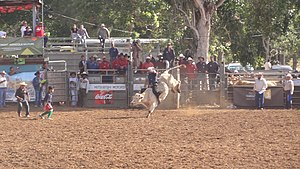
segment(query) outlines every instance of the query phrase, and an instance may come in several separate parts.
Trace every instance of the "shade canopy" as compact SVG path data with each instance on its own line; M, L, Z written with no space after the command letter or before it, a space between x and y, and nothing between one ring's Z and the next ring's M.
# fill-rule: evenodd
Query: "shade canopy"
M12 13L16 11L25 10L31 10L34 4L37 5L37 6L42 4L42 0L16 0L12 1L0 1L0 12L4 14L8 13Z

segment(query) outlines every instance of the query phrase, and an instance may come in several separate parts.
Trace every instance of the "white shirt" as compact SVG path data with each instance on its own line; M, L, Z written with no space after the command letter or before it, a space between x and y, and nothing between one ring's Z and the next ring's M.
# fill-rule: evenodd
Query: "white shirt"
M263 78L259 79L255 79L254 89L255 91L260 93L261 94L266 91L266 90L268 86L267 85L267 81Z
M79 82L80 80L79 88L82 89L86 89L86 93L88 93L89 80L86 78L85 79L81 78L80 78Z
M24 31L26 31L26 26L22 26L20 30L21 32L21 37L25 36L24 35Z
M7 80L5 76L0 75L0 88L7 88ZM2 81L3 81L3 82ZM1 82L2 82L2 83Z
M283 83L284 91L289 91L289 89L292 95L294 91L294 82L291 80L287 80Z
M264 65L265 70L271 70L272 66L270 62L266 62Z

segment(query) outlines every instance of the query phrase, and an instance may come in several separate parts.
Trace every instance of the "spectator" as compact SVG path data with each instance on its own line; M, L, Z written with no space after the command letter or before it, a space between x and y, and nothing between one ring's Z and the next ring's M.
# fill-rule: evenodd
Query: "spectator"
M7 72L4 71L0 72L0 108L5 107L6 105L6 99L7 85L7 81L8 81L6 77L6 73Z
M7 34L6 32L2 31L0 31L0 38L6 38Z
M53 103L53 95L54 89L51 85L50 87L49 85L47 93L45 96L44 101L45 101L44 110L45 112L41 114L39 114L39 117L43 119L45 118L42 116L47 115L48 115L47 118L48 120L52 120L51 117L53 113L53 105L52 107Z
M24 32L26 31L27 23L26 21L23 21L21 27L20 32L21 30L21 37L24 37Z
M262 71L261 73L260 71L257 75L257 79L255 79L254 89L255 93L255 100L256 108L263 110L264 106L264 93L266 90L268 86L267 87L267 82L263 77Z
M75 107L77 105L78 97L79 82L75 72L71 72L70 74L69 83L69 88L71 99L70 97L71 101L71 106Z
M205 90L207 81L206 79L206 75L208 71L207 70L207 65L205 61L204 62L204 57L198 57L199 61L196 65L198 73L198 76L200 81L201 87L200 85L200 90Z
M210 90L214 90L216 87L216 80L217 74L219 70L219 66L217 62L216 63L213 56L211 56L210 59L210 61L207 65L207 70L209 74L208 77L209 75L209 86Z
M79 90L78 103L80 107L84 107L85 105L85 101L87 100L87 96L89 83L88 76L86 72L84 72L81 74L81 78L79 80Z
M138 68L140 65L140 53L142 50L142 46L141 48L140 41L138 40L134 41L133 41L131 48L132 50L133 68L135 73L136 73Z
M44 47L46 48L47 47L47 43L50 35L50 32L46 32L44 35Z
M105 55L101 58L103 59L99 62L99 68L102 69L110 69L110 62L108 62Z
M158 61L161 56L157 56L155 57L150 54L151 55L149 55L151 59L150 62L153 63L154 66L157 61L158 63Z
M97 61L96 62L97 56L98 55L94 55L92 56L91 56L89 60L87 62L87 69L99 69L99 65ZM99 71L92 70L88 70L88 73L96 73Z
M141 69L145 69L142 71L146 73L147 72L146 68L147 69L150 67L154 67L154 65L151 61L151 57L149 56L146 57L146 62L143 63L141 67Z
M29 107L30 109L29 105L28 100L29 95L27 90L26 88L27 84L25 82L21 82L19 85L21 86L16 90L15 96L17 99L18 104L18 108L17 112L19 117L21 117L21 113L23 105L25 108L26 112L25 116L28 118L30 117L29 114Z
M33 88L34 86L35 96L35 107L41 107L42 105L41 100L43 99L41 98L42 96L41 92L42 86L40 75L40 72L38 71L33 75L37 76L32 80Z
M190 56L187 60L186 69L186 73L188 80L188 84L192 85L191 86L191 89L193 89L196 84L196 72L197 68L196 67L193 63L194 62L192 58Z
M84 55L81 55L81 61L79 63L79 68L80 74L84 72L85 70L86 72L86 59Z
M291 74L287 74L286 77L286 79L283 84L284 89L286 96L286 102L285 102L286 104L285 105L286 109L291 109L292 107L292 96L294 92L294 82L292 80L292 76Z
M10 70L8 74L10 76L14 75L18 73L18 71L16 71L14 67L10 67ZM18 70L19 70L18 66L17 69Z
M78 29L76 25L75 23L71 29L71 34L72 42L77 40L79 36L78 35Z
M264 66L265 70L271 70L272 66L272 65L269 59L265 62Z
M113 68L116 69L117 69L118 73L121 74L125 74L127 70L128 66L128 59L124 57L123 53L121 53L117 59L113 62Z
M31 37L32 35L32 31L30 27L28 26L27 26L25 31L24 32L24 36L22 37Z
M162 56L161 56L158 61L157 63L156 61L155 67L158 69L166 69L166 63L164 61Z
M173 67L173 63L175 58L175 53L173 48L172 47L171 43L168 43L166 48L164 50L163 55L165 62L166 60L167 65L167 69L171 67Z
M97 32L98 39L100 40L100 47L102 48L101 51L104 52L105 44L105 40L110 38L110 34L109 30L105 27L105 24L101 24L100 27Z
M80 25L80 27L78 31L78 34L81 41L80 42L80 43L84 43L85 41L85 39L90 38L86 29L85 27L84 29L84 25Z
M35 36L38 37L44 37L44 32L45 28L43 24L43 22L38 22L40 23L36 26L35 31Z
M187 63L186 59L185 61L185 56L182 54L180 54L179 57L178 65L186 65ZM184 66L185 67L180 67L180 78L183 79L186 77L186 67Z
M118 58L117 57L119 53L118 49L116 48L114 42L111 43L111 48L109 49L110 61L112 64L114 60Z

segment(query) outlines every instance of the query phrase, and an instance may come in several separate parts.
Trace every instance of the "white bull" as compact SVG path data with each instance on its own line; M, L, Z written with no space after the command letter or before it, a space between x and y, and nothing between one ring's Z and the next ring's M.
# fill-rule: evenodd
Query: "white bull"
M181 82L180 80L176 80L173 75L168 72L174 69L176 69L185 65L179 65L177 66L176 66L165 71L160 75L159 80L161 82L162 82L166 83L173 93L177 92L179 93L181 92L180 88L181 86Z
M148 113L147 118L150 116L158 105L158 101L152 90L152 88L148 88L142 93L136 93L132 98L131 105L134 106L138 105L142 105L148 109ZM158 91L162 92L159 97L160 102L164 100L167 96L169 91L167 84L163 82L159 82L158 85Z

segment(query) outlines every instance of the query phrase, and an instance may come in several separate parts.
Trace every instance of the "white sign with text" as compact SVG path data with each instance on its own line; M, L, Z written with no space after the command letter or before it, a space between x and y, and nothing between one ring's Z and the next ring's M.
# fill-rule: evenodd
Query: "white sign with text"
M89 84L89 88L88 86L89 91L105 90L120 91L122 91L126 90L126 85L124 84Z

